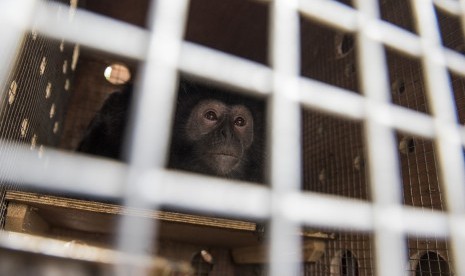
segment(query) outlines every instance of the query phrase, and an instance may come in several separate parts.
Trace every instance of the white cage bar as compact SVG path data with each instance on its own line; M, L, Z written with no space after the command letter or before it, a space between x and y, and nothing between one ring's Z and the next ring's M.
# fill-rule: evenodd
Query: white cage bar
M412 0L419 29L418 36L379 19L376 0L357 0L355 9L331 0L271 1L270 67L262 65L190 43L182 40L188 0L154 0L150 12L151 22L149 31L78 9L72 20L68 20L66 7L58 4L51 6L40 5L41 1L23 0L3 0L0 4L0 22L12 27L0 30L2 41L0 48L0 80L2 87L11 62L11 51L18 43L16 35L33 27L45 35L143 61L142 75L136 86L139 95L137 112L133 117L133 135L128 146L132 158L128 165L47 149L40 160L28 148L3 141L0 148L9 149L0 155L2 178L25 185L106 197L125 196L127 205L157 209L161 203L198 211L271 220L270 275L299 275L298 254L289 259L282 252L298 252L299 240L293 233L301 225L355 229L373 233L376 241L377 275L400 275L405 273L405 235L410 234L449 237L453 240L456 275L465 275L465 259L460 253L465 244L464 226L465 166L462 153L465 142L465 128L457 122L447 69L465 77L465 57L441 46L433 9L434 5L448 13L461 16L464 22L465 1L437 0ZM240 89L242 93L267 96L270 110L268 126L270 155L268 175L272 187L259 187L249 184L164 170L170 132L160 133L158 129L170 129L174 105L177 70ZM359 120L365 123L373 202L332 197L310 192L300 192L301 175L300 112L301 105L333 114ZM354 33L357 37L363 96L348 91L299 76L298 23L299 13L323 24ZM400 198L400 182L393 134L397 129L425 138L433 138L438 148L448 204L448 212L424 212L419 208L402 206ZM427 115L394 105L388 97L389 84L386 79L386 63L383 50L385 45L408 55L421 58L424 66L429 101L432 105L433 115ZM129 217L121 221L120 250L143 253L155 225L149 224L134 228ZM146 120L155 115L159 118L158 124L147 127ZM127 231L139 231L139 239L127 239ZM96 178L101 184L98 188L91 184ZM314 210L326 209L324 216ZM228 198L218 198L217 194L227 194ZM198 195L194 200L190 195L194 192ZM56 13L64 15L57 19Z

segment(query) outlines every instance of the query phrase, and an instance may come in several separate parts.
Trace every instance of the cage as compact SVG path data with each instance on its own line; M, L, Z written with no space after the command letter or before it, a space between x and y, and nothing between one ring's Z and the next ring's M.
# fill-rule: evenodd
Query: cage
M272 0L268 1L246 0L119 0L5 0L0 3L3 41L0 46L0 105L0 180L1 190L0 275L352 275L465 275L462 258L465 169L464 164L465 129L464 86L465 64L463 0ZM190 116L205 105L216 112L219 105L234 118L234 126L248 127L238 136L246 154L236 174L219 174L197 166L198 160L186 156L186 146L177 143L198 139L193 133L201 124ZM210 121L216 121L217 113L201 114ZM216 144L207 142L203 148L212 149ZM215 166L227 159L212 159Z

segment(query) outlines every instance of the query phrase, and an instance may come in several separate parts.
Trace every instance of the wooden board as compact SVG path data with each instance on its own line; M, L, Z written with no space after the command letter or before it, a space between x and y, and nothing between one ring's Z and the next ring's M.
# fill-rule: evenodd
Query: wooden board
M122 215L128 215L143 219L154 219L159 220L160 224L159 234L160 238L211 246L244 246L258 244L257 225L252 222L170 212L136 209L112 204L53 196L26 192L8 191L5 199L18 210L18 204L26 205L20 208L32 210L26 215L37 220L43 220L47 226L40 227L45 229L49 228L54 229L58 228L75 230L80 232L104 235L114 235L116 232L118 220ZM23 219L12 215L12 209L7 215L7 222L8 230L23 232L31 232L24 225L28 224L25 212Z
M157 219L162 221L184 223L210 227L224 228L233 230L256 231L256 224L252 222L247 222L243 221L193 215L170 212L131 208L118 205L98 202L75 199L17 191L9 191L5 194L8 201L19 202L34 206L50 206L95 213L117 215L130 215L144 218Z
M203 216L181 213L131 208L113 204L17 191L8 191L5 196L9 206L7 210L5 229L18 232L40 234L45 236L70 240L74 239L101 246L111 246L117 233L118 219L125 214L143 220L151 219L159 221L158 239L183 243L188 252L189 245L238 249L235 253L235 258L238 263L262 263L266 261L262 240L263 236L259 234L256 223L238 220ZM308 230L303 230L300 234L305 240L304 260L311 261L319 254L323 242L327 239L333 239L334 235L326 233ZM163 255L167 252L159 252Z

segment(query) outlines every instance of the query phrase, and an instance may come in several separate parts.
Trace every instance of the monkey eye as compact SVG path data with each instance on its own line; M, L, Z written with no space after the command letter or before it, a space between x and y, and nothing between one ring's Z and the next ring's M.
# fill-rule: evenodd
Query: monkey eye
M246 122L246 120L245 119L241 117L237 117L234 122L235 125L238 126L245 126Z
M205 113L204 116L207 120L213 121L217 121L218 119L217 114L213 111L209 111Z

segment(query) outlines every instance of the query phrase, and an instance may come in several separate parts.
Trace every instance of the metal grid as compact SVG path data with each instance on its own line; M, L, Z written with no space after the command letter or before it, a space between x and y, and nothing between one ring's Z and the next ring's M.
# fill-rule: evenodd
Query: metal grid
M444 237L452 240L456 274L465 274L465 262L461 249L465 244L463 232L465 203L463 146L465 142L465 130L458 122L448 71L461 76L465 75L465 58L457 52L442 47L434 10L435 6L445 12L462 17L465 1L437 0L411 0L418 28L417 35L381 20L378 4L370 0L354 0L354 8L330 0L296 1L277 0L272 2L269 67L234 57L182 41L188 0L160 0L152 5L149 31L131 26L79 10L69 12L66 7L37 5L37 1L2 1L0 8L2 21L18 33L35 27L40 32L53 37L145 61L137 87L139 91L131 143L131 161L128 166L47 149L40 160L25 147L2 141L5 147L15 147L14 152L8 151L0 157L2 166L11 168L1 176L6 180L44 188L102 196L125 196L127 205L155 208L161 204L168 204L188 209L271 220L270 275L297 275L299 270L298 256L289 256L284 252L296 252L300 240L293 234L300 225L365 231L374 233L377 275L402 275L406 267L405 235ZM184 72L236 87L255 95L265 95L269 101L270 188L171 172L164 170L170 132L160 133L157 129L168 129L172 118L177 69ZM301 176L300 105L336 115L359 120L364 123L372 198L371 202L326 196L312 192L300 192ZM299 76L299 13L340 30L354 33L357 40L357 63L361 71L361 95ZM444 184L444 195L447 201L447 212L427 211L402 205L400 173L398 169L396 131L403 131L434 141ZM383 45L422 60L431 116L392 104ZM154 225L132 227L131 218L127 217L120 223L120 250L143 254ZM2 37L10 38L3 43L2 52L14 48L17 43L14 32L2 30ZM1 64L11 64L11 55L1 55ZM155 116L159 118L155 124L145 121ZM125 189L118 185L123 176L126 181ZM4 80L8 70L2 70L0 79ZM199 194L193 200L191 193ZM189 176L189 185L184 181ZM93 186L97 180L101 185Z

